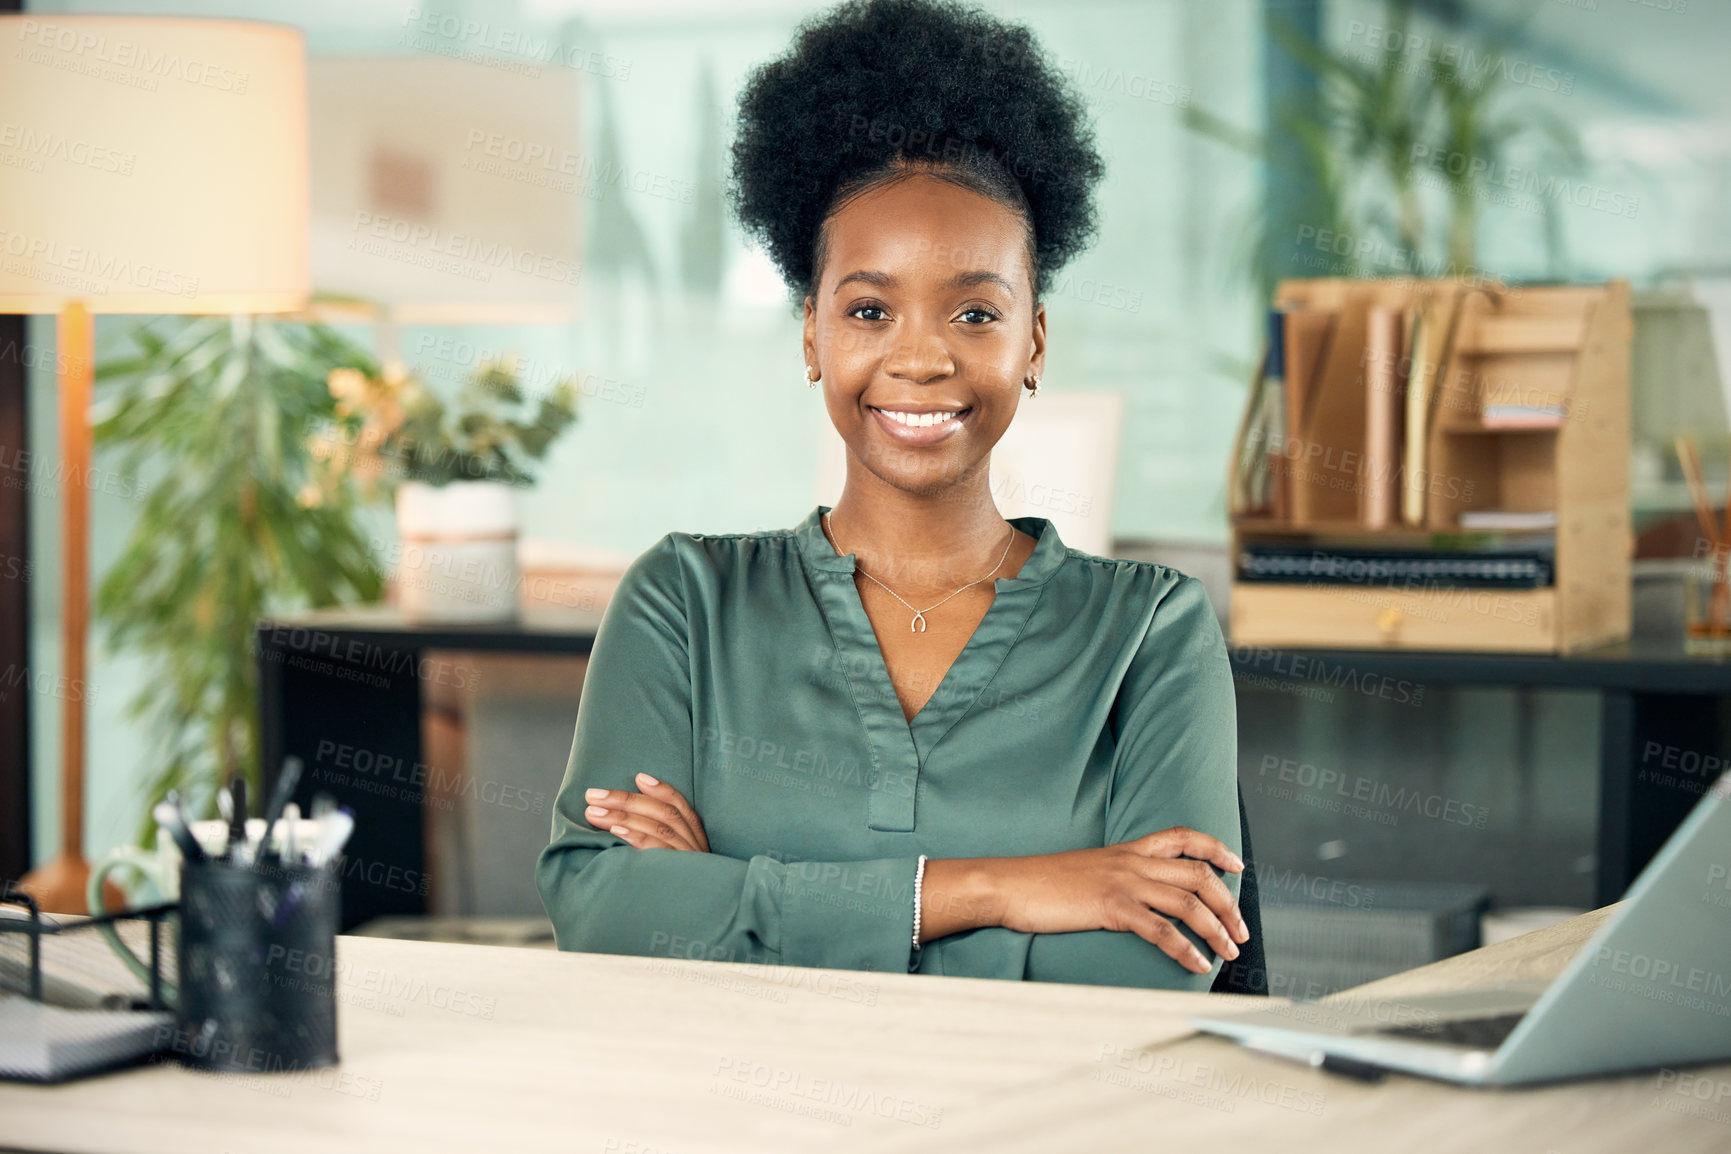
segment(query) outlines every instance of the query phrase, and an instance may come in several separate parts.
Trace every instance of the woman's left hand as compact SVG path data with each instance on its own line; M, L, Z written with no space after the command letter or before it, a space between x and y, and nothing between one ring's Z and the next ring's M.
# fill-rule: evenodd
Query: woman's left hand
M613 833L635 848L666 848L709 853L709 844L701 821L689 802L673 787L646 774L638 773L636 782L644 788L641 793L592 789L586 791L587 809L584 816L592 825Z

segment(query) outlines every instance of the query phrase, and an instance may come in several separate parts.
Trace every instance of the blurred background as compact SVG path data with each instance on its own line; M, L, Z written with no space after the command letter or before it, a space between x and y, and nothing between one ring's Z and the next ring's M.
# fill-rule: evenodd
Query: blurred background
M803 388L798 316L770 263L738 234L721 200L734 101L750 68L784 51L799 21L826 6L788 0L435 0L417 5L365 0L26 3L39 19L91 13L267 19L300 28L306 42L312 290L297 336L261 350L306 459L274 474L287 502L191 528L222 488L151 504L185 478L250 469L220 426L201 431L149 375L174 364L192 317L99 316L95 467L116 483L90 486L93 618L87 673L86 858L138 841L147 804L173 783L206 812L223 773L259 775L273 722L259 723L250 616L222 633L210 618L229 602L287 620L316 607L402 602L425 556L403 528L471 514L406 509L400 491L362 484L370 413L416 404L403 379L447 406L504 358L522 466L514 484L515 560L518 631L570 634L604 605L610 576L667 531L726 532L788 526L833 497L834 457L820 396ZM1093 551L1165 561L1207 580L1227 618L1229 456L1259 363L1270 295L1282 277L1483 277L1510 284L1628 282L1634 295L1630 509L1637 534L1694 514L1670 444L1679 431L1700 437L1709 478L1722 477L1731 341L1731 82L1731 7L1702 0L1001 0L986 7L1028 25L1090 106L1106 166L1097 243L1057 278L1048 308L1048 371L1024 414L1071 394L1115 396L1109 476L1082 494L1004 481L1003 511L1047 516ZM1599 687L1477 684L1397 674L1405 689L1380 695L1280 680L1240 651L1241 777L1269 901L1355 886L1398 908L1409 883L1458 883L1465 911L1595 906L1604 704ZM581 681L581 654L537 658L441 648L417 672L424 715L418 751L454 801L426 820L421 889L432 914L536 920L540 911L523 864L544 841ZM48 862L60 848L58 677L60 489L48 482L57 435L54 316L23 320L6 367L25 390L29 475L0 574L28 614L28 678L13 677L8 801L29 798L5 872ZM1425 798L1354 817L1292 793L1327 774ZM212 359L266 339L225 321L198 336ZM0 164L33 164L22 137L0 131ZM314 732L314 757L334 767L346 738ZM1696 542L1686 531L1653 558L1688 559ZM333 516L311 528L293 518L315 508ZM166 569L186 574L179 587L152 586ZM1693 743L1697 765L1725 748ZM179 715L157 708L172 682Z

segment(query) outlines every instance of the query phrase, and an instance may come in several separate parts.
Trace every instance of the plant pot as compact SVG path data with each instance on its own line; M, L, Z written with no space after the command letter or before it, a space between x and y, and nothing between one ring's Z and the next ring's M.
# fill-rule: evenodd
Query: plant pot
M501 482L460 481L437 487L418 482L407 482L396 490L398 548L395 580L398 602L406 619L413 623L474 623L504 621L516 618L520 585L517 555L518 517L514 487Z

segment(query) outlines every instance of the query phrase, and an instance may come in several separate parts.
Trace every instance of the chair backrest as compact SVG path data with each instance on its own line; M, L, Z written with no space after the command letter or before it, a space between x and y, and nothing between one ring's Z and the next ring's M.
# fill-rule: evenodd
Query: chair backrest
M1226 960L1211 986L1209 992L1258 995L1268 996L1269 986L1260 918L1259 895L1254 871L1256 862L1251 843L1251 836L1240 784L1238 791L1238 801L1241 829L1242 858L1247 865L1240 877L1239 908L1249 932L1248 941L1242 944L1238 958Z

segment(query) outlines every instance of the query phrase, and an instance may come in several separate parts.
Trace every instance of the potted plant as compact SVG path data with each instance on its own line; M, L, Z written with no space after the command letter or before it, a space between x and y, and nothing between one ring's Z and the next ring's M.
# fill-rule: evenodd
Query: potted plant
M1259 134L1193 104L1183 110L1185 126L1266 166L1272 178L1310 191L1300 210L1313 238L1344 238L1347 250L1301 245L1301 237L1270 235L1271 221L1259 216L1237 233L1248 247L1246 267L1261 299L1272 299L1275 281L1285 276L1482 276L1475 263L1479 207L1507 196L1499 182L1523 151L1555 178L1571 175L1585 163L1578 138L1567 122L1506 81L1506 71L1487 65L1505 59L1501 39L1473 40L1462 31L1448 50L1433 58L1409 50L1425 38L1410 35L1411 5L1385 0L1377 45L1358 49L1314 40L1277 14L1270 16L1270 31L1286 53L1318 82L1316 97L1294 99L1276 110L1272 131ZM1549 260L1555 265L1561 256L1561 233L1549 199L1523 196L1537 216ZM1287 269L1296 258L1302 272Z
M112 649L138 651L152 662L151 675L129 706L128 717L153 723L158 741L139 829L139 845L155 844L151 807L173 787L186 797L196 816L212 814L216 788L236 773L258 786L258 692L254 629L264 612L377 600L382 583L358 514L362 498L355 485L309 451L308 436L335 414L326 381L333 368L376 372L369 354L324 325L236 315L152 320L131 330L132 351L97 365L98 399L92 413L95 444L113 451L119 472L149 479L132 531L98 587L95 607Z
M346 367L333 370L327 382L337 413L323 455L362 475L369 490L382 485L394 490L398 537L394 584L399 605L409 621L470 623L513 619L518 609L517 488L534 483L534 466L576 418L575 382L562 379L538 399L530 397L517 377L514 359L484 362L466 378L449 404L399 363L387 363L377 375Z

